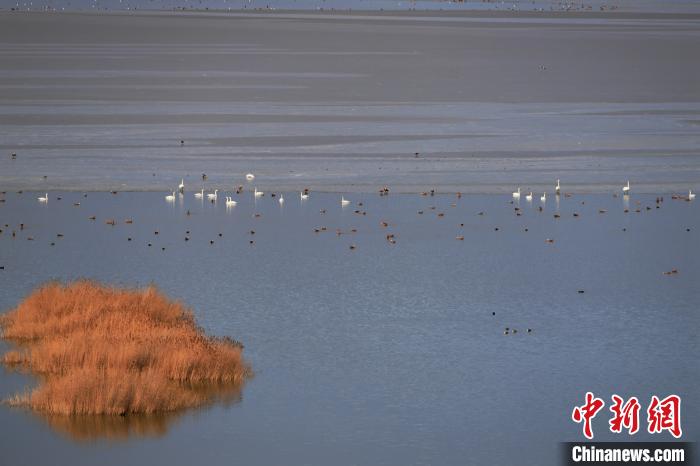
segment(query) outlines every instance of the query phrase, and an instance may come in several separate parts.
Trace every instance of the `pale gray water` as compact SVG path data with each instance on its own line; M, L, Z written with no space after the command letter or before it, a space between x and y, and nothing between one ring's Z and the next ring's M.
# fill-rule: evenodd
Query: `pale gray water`
M353 202L363 201L367 216L355 214L356 205L340 209L339 195L315 193L302 205L297 193L286 193L284 208L267 195L255 203L247 191L234 209L193 200L192 191L172 206L158 193L50 193L49 205L39 205L35 193L7 193L0 205L0 309L7 310L45 280L87 277L127 285L153 283L191 306L205 331L241 339L257 374L237 404L187 413L165 426L162 435L113 443L105 440L80 442L52 430L42 419L23 411L0 407L0 447L3 463L16 465L147 464L437 464L558 465L558 441L582 439L580 427L569 420L571 411L589 389L609 402L609 395L638 396L645 408L650 395L682 395L684 440L697 442L700 429L697 365L700 291L698 287L700 218L697 202L665 200L656 210L654 196L633 194L629 202L609 194L550 198L542 213L522 200L523 215L517 218L509 195L438 196L347 194ZM0 394L7 397L30 381L3 371L0 376ZM607 411L593 421L597 441L624 438L607 433ZM635 440L672 440L669 434L651 436L640 431ZM395 232L398 243L390 246L384 236ZM518 328L517 335L503 336L504 327ZM359 232L337 237L335 228ZM326 233L312 233L320 225L329 228ZM104 224L106 218L117 219L115 227ZM661 275L675 267L679 275ZM247 244L254 228L254 247Z
M700 66L696 56L700 45L700 21L696 15L608 14L575 16L457 13L357 13L205 14L158 13L144 14L32 14L0 12L0 184L4 189L121 190L169 190L183 176L192 188L206 172L212 185L229 186L239 183L245 173L254 171L262 188L296 190L308 186L318 191L372 192L387 184L396 192L417 192L437 186L445 192L506 193L525 183L543 191L560 177L579 192L611 192L630 178L637 192L673 192L700 188Z
M213 10L229 11L242 10L373 10L409 11L414 10L449 11L506 11L529 12L562 12L567 13L611 11L620 12L681 13L700 13L700 6L696 0L590 0L576 2L563 0L516 0L502 1L464 0L460 1L440 0L240 0L13 0L7 0L7 5L0 5L0 9L18 9L24 11L117 11L140 10Z

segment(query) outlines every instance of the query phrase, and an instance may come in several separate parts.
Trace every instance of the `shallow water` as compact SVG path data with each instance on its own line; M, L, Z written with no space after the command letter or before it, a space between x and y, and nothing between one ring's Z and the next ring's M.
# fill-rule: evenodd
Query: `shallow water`
M1 310L10 309L36 286L48 280L87 277L118 284L143 285L152 282L189 305L206 332L242 340L257 375L234 403L186 413L152 426L136 425L126 441L80 439L88 427L51 423L25 411L0 407L0 449L9 464L131 464L135 463L282 464L558 464L558 441L582 439L580 427L570 420L571 409L589 389L608 401L610 395L637 396L645 407L651 395L681 394L684 440L697 440L700 432L698 405L698 286L700 216L697 202L673 201L668 195L657 210L654 196L578 195L548 199L542 213L522 199L518 218L508 196L480 195L452 196L346 194L355 204L341 209L338 195L315 193L303 204L296 193L286 193L284 207L268 195L256 201L247 191L234 208L194 200L191 193L169 205L160 193L51 193L48 205L37 204L36 193L7 193L0 209ZM0 380L2 397L18 391L32 380L3 371ZM619 439L607 432L607 412L593 421L597 441ZM669 434L653 436L640 432L636 439L672 440ZM504 327L519 329L517 335L503 335ZM396 234L396 245L386 242L387 233ZM675 268L681 273L671 277L661 273Z
M169 10L183 9L192 10L320 10L389 10L400 11L412 10L481 11L592 12L596 13L602 10L625 12L634 12L697 13L700 9L694 0L619 0L612 2L601 0L590 0L578 3L555 0L511 0L507 2L487 2L480 0L448 1L438 0L277 0L273 2L262 0L75 0L18 0L13 4L5 8L13 7L26 11L72 11Z
M317 191L372 192L387 184L396 192L416 192L439 186L443 192L508 193L519 183L543 190L559 177L578 192L611 192L630 178L637 192L666 193L700 188L700 62L696 58L700 43L700 20L695 16L616 15L580 16L492 14L387 13L173 14L25 14L0 12L0 185L3 189L70 190L167 190L183 176L191 189L205 172L212 183L230 183L253 170L262 188L296 190L308 186Z

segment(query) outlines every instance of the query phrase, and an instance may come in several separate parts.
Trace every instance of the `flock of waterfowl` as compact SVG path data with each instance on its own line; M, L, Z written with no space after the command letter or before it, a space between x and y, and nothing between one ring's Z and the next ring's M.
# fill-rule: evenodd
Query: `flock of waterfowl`
M622 191L623 195L629 195L631 187L630 186L630 181L628 180L626 184L622 187ZM561 193L561 187L560 180L556 179L556 184L554 188L555 193L558 197ZM513 199L521 199L521 188L519 187L512 194ZM526 201L531 202L533 198L533 193L531 190L525 197ZM690 188L687 197L688 200L693 200L695 197L695 195ZM540 200L542 203L546 202L546 198L547 192L544 192L540 198Z
M207 193L202 187L198 192L193 193L194 198L201 200L207 199L212 203L217 203L219 188ZM396 244L397 237L395 232L391 232L390 228L395 225L382 219L379 223L380 228L385 231L386 241L391 244ZM183 198L185 194L185 184L182 178L176 190L166 195L165 200L170 203L174 202L178 197ZM518 204L523 191L518 187L512 194L511 204L515 204L515 215L520 216L522 211ZM571 197L572 193L563 193L560 180L556 180L554 191L555 196ZM672 195L673 199L691 201L695 199L695 195L690 189L687 195ZM356 202L357 209L353 213L363 216L367 215L363 202ZM357 228L352 228L346 231L339 228L335 230L337 236L357 233ZM629 198L631 188L629 180L621 189L624 198ZM226 195L225 200L226 207L236 206L237 202L232 195ZM300 192L300 201L309 200L310 191L307 187ZM428 208L439 218L445 217L445 212L438 211L434 205ZM266 194L254 187L251 191L255 200ZM49 202L49 194L45 192L44 196L37 198L38 202L45 204ZM518 333L517 329L506 327L503 333L507 335L514 335ZM340 200L341 207L345 207L351 204L350 200L341 195ZM385 196L389 194L389 188L385 186L379 189L379 196ZM270 197L276 197L280 204L284 204L284 195L271 193ZM251 228L248 239L251 246L256 243L253 239L256 232ZM331 230L323 226L312 229L317 234ZM423 196L435 196L435 189L419 193ZM656 197L656 209L660 208L663 201L663 197ZM115 226L118 222L111 218L105 220L105 224ZM254 181L255 175L249 172L245 177L248 182ZM677 275L679 270L675 269L662 273L666 275ZM190 241L191 233L188 229L183 237L186 242ZM545 191L539 198L543 205L548 198ZM243 186L238 186L233 190L238 194L244 192ZM528 202L532 201L533 193L529 192L525 197ZM460 241L464 241L465 236L459 233L455 238ZM348 246L351 251L357 250L357 245L353 243ZM133 218L128 218L123 222L128 224L133 223ZM554 243L554 239L546 238L545 243ZM261 213L254 213L253 218L261 217ZM149 240L147 247L154 246L153 241ZM561 218L558 210L554 215L555 218ZM457 200L462 197L462 193L456 193ZM598 213L605 213L606 209L598 209ZM573 212L573 217L579 217L579 212ZM420 209L417 214L424 215L424 210ZM24 230L26 226L22 223L19 230ZM320 209L321 215L326 213L326 209ZM97 217L93 215L88 218L94 221ZM214 244L214 239L208 239L209 244ZM531 333L533 329L527 328L526 333ZM5 202L4 198L0 195L0 202ZM12 237L16 237L16 232L12 230ZM499 227L495 226L493 231L499 231ZM543 212L543 206L539 206L539 211ZM160 231L156 230L153 235L158 235ZM641 205L635 212L641 212ZM72 205L79 206L80 202L76 202ZM218 233L219 238L223 237L223 233ZM61 200L61 196L56 196L56 200ZM62 238L63 234L59 233L57 237ZM625 208L625 213L629 212L629 208ZM464 223L460 223L460 227L464 228ZM128 237L127 241L132 241L132 237ZM30 235L27 240L34 240ZM580 288L577 293L584 293ZM645 210L651 210L648 205ZM454 201L450 206L455 207ZM51 246L57 244L52 241ZM188 209L187 216L191 215ZM484 215L483 211L477 214ZM580 202L585 205L585 200ZM3 265L0 270L5 270ZM111 194L117 194L115 190ZM4 231L0 228L0 234ZM165 251L164 245L161 249ZM87 197L87 193L82 196Z
M193 194L194 198L201 200L206 199L212 203L217 203L219 188L215 189L211 192L205 192L204 187ZM169 203L174 203L178 196L182 199L185 193L184 177L178 185L176 190L166 195L165 200ZM690 189L687 196L674 194L671 198L689 201L695 200L695 195ZM236 206L238 202L230 195L226 195L224 204L227 208ZM559 198L562 194L561 182L558 178L554 187L554 194ZM299 193L301 202L308 200L310 195L310 189L306 188ZM622 188L622 193L625 198L629 197L631 188L629 180ZM519 186L512 194L513 203L520 200L522 192ZM262 197L266 194L255 187L251 191L255 200ZM387 243L396 244L396 237L394 233L386 234ZM346 207L352 203L341 194L340 201L341 207ZM389 194L389 188L385 186L379 189L379 196L385 196ZM47 192L45 195L37 198L39 202L44 204L49 202L49 196ZM254 174L248 172L245 176L246 181L251 182L256 179ZM420 193L423 196L435 196L435 189ZM547 192L543 192L539 201L544 205L547 199ZM240 185L234 189L236 194L244 193L244 187ZM525 197L526 201L531 202L534 194L530 191ZM315 233L327 231L326 227L313 228ZM280 194L277 200L281 206L285 201L284 196ZM358 209L354 213L361 215L366 215L367 211ZM515 207L516 216L521 216L521 207ZM346 233L337 228L336 233L339 237ZM464 235L458 234L456 240L464 241ZM546 243L555 243L553 238L545 238ZM658 209L663 198L657 198L656 203ZM112 225L117 223L112 219L108 219L106 223ZM387 228L388 222L381 221L382 228ZM353 250L357 249L356 244L350 244L349 249ZM437 212L437 217L444 217L445 212ZM571 197L572 193L562 193L566 198ZM605 213L607 209L598 209L599 214ZM560 212L554 213L554 218L560 218ZM579 217L579 212L573 212L573 217ZM189 230L184 240L189 242ZM458 199L462 197L461 193L455 193ZM256 213L253 217L258 218L262 214ZM543 212L543 206L539 206L539 211ZM423 214L424 210L419 210L417 214ZM350 233L355 233L357 229L351 229ZM324 214L326 209L321 209L320 213ZM272 192L271 197L275 197L278 195ZM90 220L95 220L96 216L91 216ZM499 227L495 227L494 231L499 231ZM254 240L250 240L250 245L254 244ZM360 201L358 207L364 206ZM625 209L625 214L630 210ZM111 194L117 194L113 190ZM80 203L74 203L77 207ZM435 206L429 209L435 210ZM186 215L190 215L189 209ZM464 227L463 222L459 226ZM478 214L483 215L484 211ZM211 240L210 245L215 241ZM207 175L203 175L204 180ZM637 208L636 212L641 211Z
M218 188L209 193L205 193L205 189L203 188L199 191L194 193L195 199L204 199L205 195L208 200L215 202L218 200ZM176 191L184 196L185 189L184 178L179 183L177 190L165 195L165 200L173 203L176 199ZM696 194L689 189L687 196L674 195L674 198L683 198L689 201L695 199ZM234 207L237 203L232 196L225 196L225 205ZM554 187L554 195L561 196L561 184L558 178ZM623 195L629 195L631 191L630 180L622 188ZM520 200L522 193L519 186L516 191L512 192L512 199ZM300 192L300 199L305 200L309 199L309 189L307 188ZM264 197L264 192L254 187L253 194L255 198ZM379 191L380 196L384 196L389 194L389 187L382 187ZM46 203L50 200L47 192L45 195L37 198L39 202ZM255 174L249 173L244 176L248 182L255 180ZM531 191L525 195L525 201L532 202L533 198L533 192ZM341 206L347 206L351 202L342 196L340 202ZM545 203L547 199L547 192L545 191L540 197L540 202ZM236 194L243 193L243 186L238 186L235 190ZM284 197L280 196L278 200L280 204L284 204ZM434 195L435 191L431 190L429 195ZM421 195L426 195L429 193L425 192ZM568 193L564 196L571 197ZM203 175L203 179L206 179L206 175ZM461 198L461 192L457 194Z
M218 199L218 188L209 193L205 193L205 189L201 188L199 192L194 192L194 198L199 199L204 199L205 197L210 201L215 203ZM236 206L238 202L231 196L225 196L225 205L228 207ZM300 200L304 201L309 199L309 189L307 188L299 192ZM167 202L174 202L176 199L176 191L173 191L164 197ZM185 191L184 179L181 179L177 191L183 196ZM263 197L265 193L254 187L253 194L254 198L258 198ZM345 206L350 205L350 201L341 196L340 205ZM253 181L255 178L255 174L249 173L245 177L247 181ZM243 186L239 186L235 188L235 194L241 194L243 191ZM278 204L284 204L285 200L283 194L278 197ZM380 195L388 194L388 188L385 187L380 190ZM42 202L48 202L48 193L44 197L38 198ZM275 197L274 193L272 196Z
M207 199L214 202L218 199L218 188L212 192L206 194ZM237 201L234 200L232 196L225 196L225 204L230 207L237 205ZM558 178L554 187L554 192L556 196L561 196L561 184ZM630 195L630 183L628 179L627 184L622 187L622 195ZM301 201L309 199L309 192L308 188L300 192ZM164 197L167 202L175 202L175 190ZM521 189L519 186L516 191L512 192L512 198L518 200L521 198ZM253 194L255 198L264 197L264 192L254 187ZM205 194L204 187L198 192L194 193L195 199L203 199ZM389 188L385 186L379 189L379 195L384 196L389 194ZM177 190L184 195L184 179L182 178ZM531 191L525 195L525 201L532 202L533 198L533 192ZM347 206L351 202L342 196L340 202L341 206ZM245 175L247 181L253 181L255 178L255 174L249 173ZM691 188L688 192L687 199L692 200L696 197ZM540 197L540 202L545 203L547 199L547 192L545 191ZM239 195L243 190L243 186L238 186L234 191ZM285 203L284 197L281 195L277 201L281 204ZM39 198L40 201L45 202L48 200L48 193L45 197ZM434 195L435 191L431 190L430 194ZM457 195L461 198L461 192ZM570 197L569 193L564 195ZM429 193L420 193L426 195Z
M204 187L193 194L194 198L201 200L206 199L212 203L217 203L219 188L215 189L211 192L205 192ZM185 193L184 177L178 185L177 190L173 191L165 196L165 200L169 203L174 203L178 196L182 199ZM558 200L562 193L566 198L571 197L572 193L563 193L560 180L558 178L554 187L554 193ZM691 201L695 199L695 195L690 189L687 195L672 195L673 199ZM226 195L224 204L227 208L236 206L238 202L230 195ZM631 187L629 180L621 189L624 197L629 198ZM519 201L523 192L519 187L512 193L513 203ZM299 193L301 202L308 200L310 195L310 190L306 188ZM266 194L253 186L252 193L255 200L262 197ZM543 192L539 199L542 205L538 208L541 213L547 198L547 192ZM386 240L391 244L396 244L396 237L394 233L386 234ZM280 205L284 204L285 200L282 194L271 193L271 197L276 197ZM341 194L340 201L341 207L346 207L352 203ZM379 196L385 196L389 194L389 187L385 186L379 189ZM37 198L40 203L49 203L49 196L46 192L45 195ZM246 181L251 182L256 179L254 174L248 172L245 176ZM419 193L423 196L434 196L436 192L432 190ZM244 193L244 187L240 185L234 189L236 194ZM531 203L533 198L533 194L531 190L524 198ZM315 233L327 231L326 227L313 228ZM367 215L366 210L356 209L355 213L361 215ZM521 208L516 205L515 212L516 216L521 216ZM659 208L663 198L656 198L656 207ZM346 233L337 228L336 233L339 237ZM555 242L553 238L546 238L545 242L550 244ZM464 235L458 234L456 240L464 241ZM112 218L105 222L112 225L117 224ZM438 218L444 217L445 212L436 212ZM387 222L383 221L379 223L385 228L389 226ZM559 219L562 215L557 211L553 217ZM352 250L358 249L354 243L348 247ZM607 209L598 209L599 214L606 213ZM579 212L573 212L573 217L579 217ZM456 195L458 199L463 196L459 191ZM256 213L253 217L258 218L262 214ZM417 214L421 215L425 212L420 209ZM363 207L362 202L358 202L358 207ZM321 209L320 213L324 214L327 210ZM499 231L499 227L494 227L494 231ZM355 233L357 229L352 229L350 233ZM91 216L90 220L95 220L95 216ZM185 236L185 240L189 241L189 236ZM626 207L624 213L630 212ZM484 215L484 211L477 214ZM187 216L191 215L188 209ZM640 212L639 207L635 212ZM250 244L255 244L251 239ZM117 194L113 190L111 194ZM464 227L463 222L459 226ZM0 201L5 202L1 197ZM206 175L202 175L204 180ZM452 203L452 207L457 205ZM647 206L647 210L652 209ZM209 242L213 244L213 240Z

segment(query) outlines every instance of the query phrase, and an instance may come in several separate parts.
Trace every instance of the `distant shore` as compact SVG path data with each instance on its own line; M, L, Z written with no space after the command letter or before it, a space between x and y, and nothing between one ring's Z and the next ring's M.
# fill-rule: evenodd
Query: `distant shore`
M0 14L15 14L97 15L157 16L187 15L204 17L209 16L262 18L274 16L284 18L354 19L363 20L371 18L378 20L389 20L395 17L403 20L412 19L424 21L433 18L463 20L476 20L505 18L540 19L623 19L700 20L700 6L696 11L682 12L631 10L619 9L615 10L567 11L537 11L525 10L519 11L501 10L465 9L456 10L440 9L389 10L367 9L259 9L166 9L110 10L97 11L84 9L58 11L48 10L42 11L32 10L28 11L0 8Z

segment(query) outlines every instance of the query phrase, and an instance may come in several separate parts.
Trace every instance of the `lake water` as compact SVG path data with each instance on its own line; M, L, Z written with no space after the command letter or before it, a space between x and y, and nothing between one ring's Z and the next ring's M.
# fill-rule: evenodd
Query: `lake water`
M4 7L30 11L116 11L139 10L218 10L222 11L249 10L386 10L398 11L415 10L465 11L584 12L611 10L622 12L679 13L699 13L700 7L692 0L617 0L613 2L602 0L590 0L578 3L553 0L511 0L507 2L496 2L476 0L450 1L434 0L277 0L273 2L262 0L77 0L16 0L14 4Z
M0 12L0 187L10 190L171 190L182 177L193 188L205 172L212 183L227 184L251 171L259 175L260 188L294 191L308 185L316 191L373 192L387 183L394 192L419 192L439 185L441 191L508 194L516 184L526 184L539 191L550 188L554 179L563 177L576 192L612 192L629 178L638 193L680 192L700 188L700 60L700 17L633 13L564 15L546 14L403 12L316 13L306 11L274 14L236 13L53 14Z
M284 207L267 194L256 201L247 190L233 209L217 204L195 200L190 192L170 205L161 193L51 192L48 205L38 204L36 192L8 192L0 206L0 310L10 309L35 287L51 279L93 278L113 284L142 285L153 283L190 306L206 332L240 339L257 375L235 401L153 422L135 420L130 436L117 426L110 435L90 435L90 428L0 405L0 448L3 464L267 464L558 464L559 441L581 440L581 427L570 420L571 411L590 390L608 402L612 393L639 398L644 409L651 395L681 395L684 440L698 440L700 429L697 358L700 290L696 283L700 263L698 203L665 198L657 210L654 195L633 195L628 199L602 193L548 199L541 213L538 193L533 206L521 199L518 217L509 196L438 194L434 196L345 194L354 204L340 208L340 194L314 193L303 203L296 192L286 192ZM30 378L3 370L0 374L0 395L5 397L32 383ZM597 441L624 438L607 432L608 411L593 421ZM671 435L638 433L636 439L671 441ZM517 334L503 335L506 327L519 329ZM396 234L396 245L386 241L388 233ZM662 275L675 267L678 275Z
M651 395L681 395L684 440L698 440L700 430L698 382L700 226L698 203L672 200L670 194L700 189L700 61L698 2L618 1L619 12L363 12L33 13L0 11L0 191L0 267L0 311L9 310L42 282L86 277L128 286L153 284L190 306L206 332L241 339L257 376L227 403L159 418L49 418L0 405L0 464L243 464L266 465L438 464L553 465L559 463L559 442L582 439L581 428L569 418L588 390L609 402L612 394L638 397L645 409ZM197 201L191 196L195 189L233 188L250 170L258 176L233 207ZM24 8L142 8L141 0L61 1L17 2ZM4 398L35 383L30 377L1 369L0 396ZM374 8L476 8L476 3L398 2L372 2ZM607 433L607 410L593 421L597 441L628 438ZM510 192L518 186L535 191L535 203L512 204ZM187 195L168 205L163 196L184 179ZM563 8L558 1L515 2L522 9ZM277 7L316 9L316 0L284 0ZM323 8L360 8L365 2L328 0ZM199 8L241 8L241 3L204 0ZM148 1L153 9L191 6L185 1ZM614 197L628 178L632 184L632 198ZM557 177L572 197L551 196ZM634 439L669 441L671 436L640 433ZM284 207L268 195L271 190L285 191ZM269 193L255 202L250 191L255 185ZM302 204L297 191L311 186L311 198ZM538 196L550 191L542 212ZM340 192L353 203L341 209ZM373 194L388 184L390 196ZM36 202L48 190L48 206ZM437 196L417 195L435 187Z

